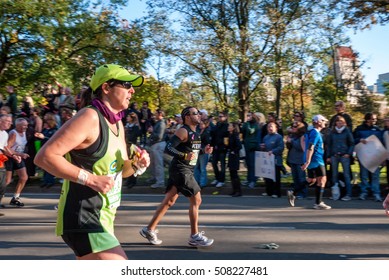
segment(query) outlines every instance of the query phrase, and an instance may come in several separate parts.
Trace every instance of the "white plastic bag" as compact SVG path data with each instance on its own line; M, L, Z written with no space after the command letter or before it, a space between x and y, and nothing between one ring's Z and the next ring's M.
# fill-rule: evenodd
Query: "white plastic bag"
M338 185L338 183L335 183L331 188L332 199L334 200L338 200L340 197L340 189Z
M239 152L239 158L242 159L246 157L246 154L244 146L243 145Z

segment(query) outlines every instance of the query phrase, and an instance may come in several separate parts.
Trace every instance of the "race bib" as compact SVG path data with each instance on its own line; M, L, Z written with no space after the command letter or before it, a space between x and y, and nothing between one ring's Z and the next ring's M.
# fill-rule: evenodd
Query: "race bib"
M121 171L114 174L107 175L114 178L114 187L106 194L107 198L107 207L111 209L112 208L116 208L120 206L121 197L122 177L122 171Z
M194 166L196 165L198 159L199 153L201 151L197 150L193 150L193 152L195 155L194 159L193 159L189 161L189 165Z

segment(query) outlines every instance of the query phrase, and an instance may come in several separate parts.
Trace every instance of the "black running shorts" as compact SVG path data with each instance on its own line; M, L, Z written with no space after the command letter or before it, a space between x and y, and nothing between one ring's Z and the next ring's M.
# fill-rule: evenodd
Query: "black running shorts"
M308 178L314 179L312 178L314 178L326 176L326 171L325 166L319 165L318 167L310 169L308 169Z
M76 256L81 257L91 253L96 253L104 251L120 246L120 244L116 237L112 233L108 232L87 233L81 233L77 232L75 233L66 233L61 236L64 241L74 252Z
M188 170L187 172L177 171L171 170L169 176L168 184L167 187L167 191L168 191L174 186L177 188L178 192L182 193L183 195L187 197L191 197L195 195L199 192L201 191L201 189L194 177L194 176L193 172Z
M19 163L13 159L10 158L9 160L5 162L5 166L7 171L13 171L21 169L25 167L25 163L23 159L22 159L20 163Z

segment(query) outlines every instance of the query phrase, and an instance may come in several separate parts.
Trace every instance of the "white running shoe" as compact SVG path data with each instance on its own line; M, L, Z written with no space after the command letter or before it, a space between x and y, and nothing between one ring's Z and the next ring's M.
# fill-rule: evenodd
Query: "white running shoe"
M151 244L156 245L160 245L162 242L162 240L158 239L157 232L158 234L158 230L150 230L146 227L142 228L139 233L141 234L140 235L148 240Z
M193 246L198 247L196 246L205 247L213 245L214 239L210 239L205 236L204 233L206 232L202 231L204 232L200 232L194 235L191 235L188 241L189 246Z
M291 207L294 207L295 205L295 201L296 197L293 195L293 191L290 190L288 191L287 192L288 201Z
M315 204L313 207L314 209L321 210L327 210L331 209L331 206L326 205L324 202L320 202L319 204Z

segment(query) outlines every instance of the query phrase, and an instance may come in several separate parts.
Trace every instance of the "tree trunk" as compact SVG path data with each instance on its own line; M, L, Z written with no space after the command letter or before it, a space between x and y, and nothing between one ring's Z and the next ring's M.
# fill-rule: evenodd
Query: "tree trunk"
M301 111L304 111L304 100L303 96L304 90L304 82L302 70L300 67L300 94L301 107Z
M281 78L277 78L277 80L275 84L276 92L276 112L277 116L280 116L281 106L281 91L282 85Z
M245 122L246 120L247 113L250 111L248 93L248 87L249 81L245 79L244 80L240 79L239 78L238 87L238 103L239 109L238 107L239 113L239 117L242 122Z

